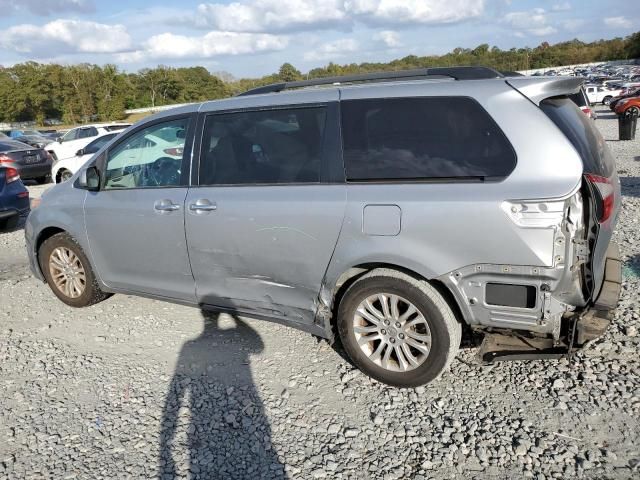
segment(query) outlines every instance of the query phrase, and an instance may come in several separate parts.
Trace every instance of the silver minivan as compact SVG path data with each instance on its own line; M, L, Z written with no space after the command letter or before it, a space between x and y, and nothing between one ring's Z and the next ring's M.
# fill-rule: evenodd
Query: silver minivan
M375 379L397 386L418 386L438 377L457 354L463 332L477 332L483 339L478 355L482 361L562 357L604 332L620 295L620 254L610 241L622 201L613 157L595 126L568 97L580 90L580 78L507 76L483 67L454 67L374 74L274 84L235 97L161 112L133 125L97 153L73 178L48 190L29 218L25 230L32 271L66 304L80 308L103 300L113 293L127 293L282 323L342 344L354 364Z

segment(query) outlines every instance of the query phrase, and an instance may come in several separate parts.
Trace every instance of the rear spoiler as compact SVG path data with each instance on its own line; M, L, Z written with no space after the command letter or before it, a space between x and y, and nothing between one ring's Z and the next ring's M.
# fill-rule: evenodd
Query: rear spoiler
M539 78L531 77L517 77L506 79L506 82L537 105L543 100L550 97L573 94L579 91L585 79L576 77L543 77Z

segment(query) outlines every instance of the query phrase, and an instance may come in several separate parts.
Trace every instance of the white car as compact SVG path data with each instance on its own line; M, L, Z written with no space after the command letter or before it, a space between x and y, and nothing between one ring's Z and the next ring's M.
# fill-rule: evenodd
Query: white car
M165 138L150 134L145 135L137 144L127 144L121 154L122 160L134 164L143 165L164 158L175 160L181 160L184 146L184 138L176 137L175 133ZM54 163L52 169L52 177L57 184L69 179L90 159L104 146L111 142L120 132L116 132L101 136L90 143L84 148L78 151L76 156L60 160Z
M54 160L60 160L75 156L77 151L85 147L97 137L108 133L121 131L130 126L130 124L118 123L112 123L108 124L99 124L85 125L71 129L63 136L58 140L47 145L45 149L53 156Z
M584 88L590 103L593 105L594 104L600 103L604 105L608 105L613 97L617 96L621 94L622 90L618 89L609 89L603 86L593 85L585 85Z
M92 141L83 148L79 149L74 156L54 161L52 168L51 177L55 183L60 183L67 180L97 152L119 134L119 131L102 135Z

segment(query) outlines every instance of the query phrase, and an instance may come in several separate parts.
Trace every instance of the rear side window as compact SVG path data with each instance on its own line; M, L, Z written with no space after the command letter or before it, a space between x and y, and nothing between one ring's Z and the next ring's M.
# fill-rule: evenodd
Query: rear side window
M468 179L497 180L505 177L512 172L516 164L515 152L505 136L485 110L473 99L466 97L422 97L416 98L378 99L344 101L341 106L342 116L345 167L348 181L418 180L441 179L461 180Z
M581 112L573 102L567 97L554 97L542 101L539 106L546 114L566 136L581 156L585 172L607 177L612 175L615 162L602 136L595 126L594 122Z
M305 107L286 109L237 112L211 115L206 119L202 142L199 185L260 184L316 183L320 181L322 151L326 114L326 107Z

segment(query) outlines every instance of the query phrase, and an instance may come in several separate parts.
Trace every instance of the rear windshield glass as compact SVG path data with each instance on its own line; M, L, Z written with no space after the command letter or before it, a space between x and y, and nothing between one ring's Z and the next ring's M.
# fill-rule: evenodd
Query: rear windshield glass
M21 143L15 142L0 142L0 152L5 152L15 150L23 150L29 148L27 145Z
M466 179L499 180L510 174L516 166L515 152L503 133L485 110L473 99L466 97L422 97L355 100L341 102L345 166L348 181L418 180L441 179L462 180Z
M577 106L567 97L554 97L542 101L540 107L546 114L560 129L575 147L582 159L585 173L590 173L606 177L612 176L614 165L614 160L606 143L592 120L579 110Z

